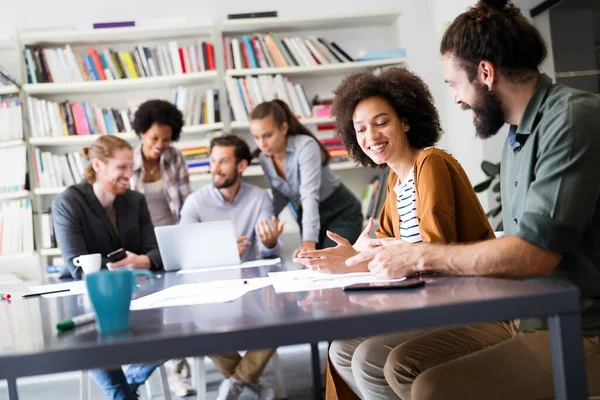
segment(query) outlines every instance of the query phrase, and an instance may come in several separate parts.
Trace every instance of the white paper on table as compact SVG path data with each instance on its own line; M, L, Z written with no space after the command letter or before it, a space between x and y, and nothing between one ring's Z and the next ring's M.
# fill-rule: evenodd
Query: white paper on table
M0 285L4 285L21 283L24 281L13 273L0 273Z
M377 278L369 272L362 272L343 274L328 274L307 269L293 271L273 272L268 274L274 289L278 293L295 292L335 288L340 288L354 284L376 282L391 282L404 281L406 277L388 280L381 280Z
M29 289L34 293L54 291L60 290L69 289L69 291L57 293L52 294L42 295L42 297L47 298L52 298L69 296L82 294L87 292L85 281L81 280L81 281L66 282L57 284L42 285L36 286L30 286Z
M245 262L237 265L233 265L217 267L202 268L186 269L178 271L177 274L183 274L203 272L209 271L229 269L239 269L255 267L260 266L268 266L277 264L281 262L281 258L277 258L273 259L260 259L258 260Z
M132 301L131 303L130 310L138 310L177 306L208 304L223 303L235 300L247 293L270 285L272 281L267 277L264 278L240 279L206 282L191 284L177 285Z

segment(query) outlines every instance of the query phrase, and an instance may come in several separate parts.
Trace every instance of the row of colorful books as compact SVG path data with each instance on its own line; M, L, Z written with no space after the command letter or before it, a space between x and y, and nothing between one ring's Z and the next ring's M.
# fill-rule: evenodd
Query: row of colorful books
M18 86L18 84L16 80L10 75L6 69L1 66L0 67L0 86L8 86L12 85L14 86Z
M203 96L203 91L197 89L186 87L179 87L173 91L172 101L182 113L184 117L184 125L211 124L221 122L221 116L219 104L219 94L217 89L206 89Z
M263 75L257 77L253 76L238 78L226 77L225 82L229 97L231 107L235 121L248 121L248 116L255 106L265 101L270 101L276 98L283 100L288 104L297 117L312 117L313 113L304 89L301 84L293 84L289 77L278 74L273 76Z
M0 141L7 140L22 139L23 135L22 112L22 108L20 100L15 97L4 100L0 100Z
M26 146L22 143L21 145L3 148L0 148L0 193L24 190L26 182L26 168L27 164L26 151Z
M21 253L34 251L33 226L33 216L31 199L21 199L0 203L0 255Z
M224 37L225 67L229 69L262 68L296 66L309 66L353 62L353 58L334 42L312 36L303 39L299 37L279 37L276 33L268 32L264 34L245 35L240 38Z
M32 137L56 137L73 135L110 134L122 132L130 132L132 128L128 111L101 107L87 102L77 103L66 101L58 103L43 99L28 97L28 110Z
M74 52L70 45L60 48L50 48L33 47L24 49L24 56L27 72L28 83L55 83L76 82L174 75L211 70L215 70L214 50L213 45L208 42L195 41L192 45L178 46L177 42L172 41L167 44L160 44L153 47L148 47L139 45L130 51L119 51L111 49L98 50L92 47L88 48L87 54L81 54Z
M62 155L55 154L48 151L42 151L38 148L34 148L33 157L37 187L42 188L51 188L69 186L79 182L83 179L87 162L80 152L73 152Z

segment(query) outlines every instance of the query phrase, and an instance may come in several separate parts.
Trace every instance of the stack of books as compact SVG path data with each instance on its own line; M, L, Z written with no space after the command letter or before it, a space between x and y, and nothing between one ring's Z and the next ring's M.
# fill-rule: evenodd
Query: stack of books
M212 124L213 123L221 122L219 103L219 95L218 90L212 89L208 89L204 92L193 88L185 87L179 87L173 91L172 101L182 113L184 117L184 125Z
M35 148L33 154L36 181L39 188L54 188L72 185L81 181L84 175L87 162L79 152L74 152L63 155L59 155L55 154Z
M26 179L26 146L23 144L5 148L0 148L0 193L20 191L25 189Z
M0 203L0 255L30 252L34 251L33 230L32 225L33 221L31 199L22 199L18 200L8 201Z
M384 202L386 198L387 182L389 172L389 168L386 171L374 177L371 183L364 189L362 202L362 213L365 219L373 218L377 220Z
M74 103L67 101L57 103L47 100L31 97L27 98L29 115L31 126L31 137L53 137L75 135L106 134L111 134L132 131L131 116L128 111L101 107L95 104L85 103Z
M0 86L8 86L12 85L14 86L18 86L16 79L14 79L1 65L0 68Z
M167 44L162 44L151 47L147 47L139 45L130 51L119 51L111 49L98 50L90 47L87 54L75 53L68 44L63 48L44 48L36 47L26 48L24 52L28 83L55 83L76 82L176 75L194 72L215 70L214 49L212 43L196 41L193 45L183 46L178 46L177 42L172 41Z
M22 139L23 137L22 112L21 101L17 98L9 98L0 102L0 141L9 140Z
M305 117L311 117L313 114L303 86L299 84L293 84L290 79L279 74L273 76L263 75L256 77L234 78L226 76L225 81L235 121L248 122L248 116L254 108L259 104L266 101L270 101L276 98L286 102L298 118Z
M199 146L195 147L188 147L180 149L186 163L190 175L200 174L204 174L209 173L209 169L210 167L208 149L206 146Z
M240 38L224 37L225 68L232 69L263 68L297 66L313 66L329 64L346 63L355 61L343 49L334 42L330 42L322 38L318 38L313 36L303 39L299 37L279 37L276 33L268 32L264 34L245 35Z

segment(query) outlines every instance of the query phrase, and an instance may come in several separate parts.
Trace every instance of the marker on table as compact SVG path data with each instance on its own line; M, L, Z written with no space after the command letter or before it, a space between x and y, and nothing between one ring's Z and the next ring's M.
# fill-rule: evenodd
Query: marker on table
M95 314L93 313L89 313L74 317L71 319L65 320L60 322L56 324L57 329L62 331L75 328L75 327L90 323L95 321Z
M70 291L70 289L64 289L60 290L50 291L44 292L32 293L23 295L22 297L25 298L35 297L44 295L58 293Z
M11 297L11 295L7 293L0 293L0 299L5 300L9 300Z

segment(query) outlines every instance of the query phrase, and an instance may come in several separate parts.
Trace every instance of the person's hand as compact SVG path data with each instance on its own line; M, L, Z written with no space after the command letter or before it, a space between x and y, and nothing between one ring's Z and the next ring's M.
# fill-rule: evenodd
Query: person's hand
M305 265L306 267L326 273L343 273L364 271L367 272L366 263L359 264L354 268L348 267L345 263L347 259L359 253L346 239L331 231L327 231L328 237L337 244L337 246L320 250L305 250L298 253L297 257L293 258L294 262Z
M244 254L247 249L251 246L251 244L248 240L248 236L241 236L237 238L237 242L238 250L240 257Z
M262 219L256 224L255 229L256 234L259 239L266 248L270 249L276 246L279 235L283 232L285 221L278 221L276 217L272 215L271 220L271 225L267 219Z
M404 242L400 240L378 239L372 239L370 244L373 248L364 251L352 257L346 261L346 265L350 266L368 261L368 269L379 279L395 279L410 276L422 270L423 264L423 255L435 245L428 244L413 244Z
M358 252L361 252L368 249L373 247L369 247L370 241L370 234L374 226L374 222L373 218L369 218L369 221L366 227L361 234L352 247Z
M148 269L150 269L151 265L151 262L148 256L144 255L138 255L129 251L126 251L126 257L121 260L114 262L108 262L106 267L110 270L113 270L121 268Z
M302 252L300 251L304 251L315 250L316 248L316 243L314 242L308 241L304 241L302 244L302 246L296 249L293 253L292 257L295 258L297 257L298 253Z

